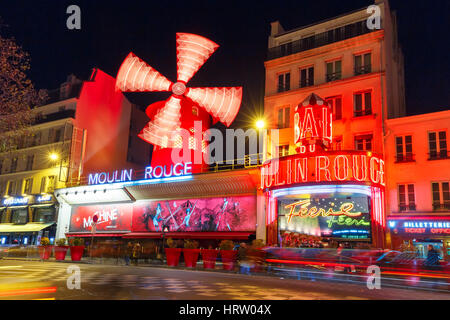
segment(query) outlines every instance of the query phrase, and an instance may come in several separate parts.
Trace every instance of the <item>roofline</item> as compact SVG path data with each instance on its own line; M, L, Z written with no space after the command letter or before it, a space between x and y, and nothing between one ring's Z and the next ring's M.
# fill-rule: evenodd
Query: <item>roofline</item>
M386 120L388 125L407 124L405 123L416 122L426 120L431 120L443 118L450 118L450 110L443 110L445 111L441 111L416 115L401 117L397 118L389 119Z

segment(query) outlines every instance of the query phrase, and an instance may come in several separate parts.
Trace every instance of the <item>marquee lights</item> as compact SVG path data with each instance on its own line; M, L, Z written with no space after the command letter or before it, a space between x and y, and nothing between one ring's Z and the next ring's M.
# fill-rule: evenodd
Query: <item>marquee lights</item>
M353 151L339 153L335 152L328 155L313 155L309 156L301 154L291 156L281 159L275 159L265 163L261 170L261 189L299 183L314 182L351 181L369 182L374 184L385 185L384 172L384 161L376 156L373 155L369 156L365 153L357 151Z

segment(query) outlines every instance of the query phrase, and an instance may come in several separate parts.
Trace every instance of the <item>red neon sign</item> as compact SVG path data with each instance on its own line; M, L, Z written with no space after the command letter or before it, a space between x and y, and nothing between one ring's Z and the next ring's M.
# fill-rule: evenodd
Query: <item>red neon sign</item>
M366 182L383 186L385 185L384 170L384 162L379 156L361 151L333 151L331 152L316 154L299 154L286 157L282 159L276 159L270 160L263 165L261 177L261 188L267 188L301 183L314 182L351 181Z

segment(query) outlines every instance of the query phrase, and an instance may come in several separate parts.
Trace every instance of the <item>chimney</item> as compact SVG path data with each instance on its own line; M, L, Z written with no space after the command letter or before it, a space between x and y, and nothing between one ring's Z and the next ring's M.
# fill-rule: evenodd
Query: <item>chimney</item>
M279 34L284 32L285 31L279 21L276 21L271 23L271 36L275 36Z

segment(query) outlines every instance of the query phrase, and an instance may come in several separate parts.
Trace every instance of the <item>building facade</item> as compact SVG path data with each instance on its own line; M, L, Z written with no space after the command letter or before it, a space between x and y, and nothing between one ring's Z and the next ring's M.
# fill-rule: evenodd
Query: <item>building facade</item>
M450 123L450 111L438 112L387 120L386 158L387 190L387 204L386 209L388 224L388 238L393 248L409 247L419 252L422 257L426 256L430 244L440 251L441 255L448 261L450 253L450 156L447 143Z
M109 168L135 166L139 163L148 161L150 154L149 146L138 141L135 127L141 123L143 113L134 106L119 92L115 92L115 79L95 68L88 81L82 81L72 76L57 90L49 92L48 104L32 109L34 120L33 125L27 130L31 133L25 137L14 150L0 155L0 190L2 198L0 209L0 234L1 244L38 244L41 236L48 236L53 243L56 234L57 208L58 204L53 193L55 189L82 183L81 179L85 171L97 170L99 166ZM134 158L130 155L139 155L148 159ZM143 150L140 154L135 150Z

